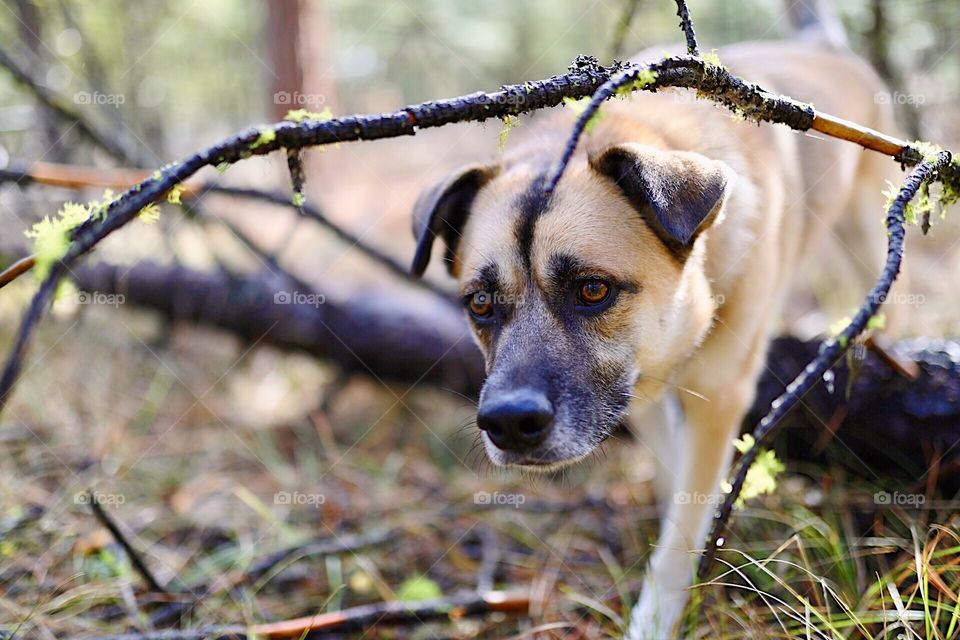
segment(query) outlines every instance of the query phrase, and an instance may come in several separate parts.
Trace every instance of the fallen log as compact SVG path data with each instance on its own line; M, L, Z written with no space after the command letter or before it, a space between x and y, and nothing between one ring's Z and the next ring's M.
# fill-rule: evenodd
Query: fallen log
M73 270L77 287L85 292L123 295L124 303L157 311L173 321L186 321L225 330L251 342L259 341L287 350L301 351L331 361L347 372L360 372L388 381L413 384L421 382L451 389L466 395L476 395L483 380L483 362L467 331L466 325L453 303L435 295L407 288L358 291L347 300L336 300L325 292L295 290L295 285L275 276L238 277L224 271L207 273L176 266L163 266L144 261L128 269L104 263L87 264Z
M329 361L348 372L357 372L406 385L424 383L471 397L477 396L484 375L482 359L472 340L460 310L447 299L406 287L360 291L344 300L318 292L291 292L289 283L268 275L237 276L223 271L206 273L179 267L142 262L128 269L100 262L75 268L77 286L84 291L123 295L125 303L159 312L173 321L186 321L227 331L247 340L304 352ZM960 390L960 340L918 339L895 344L886 352L859 348L835 365L789 417L788 435L777 442L786 458L794 460L835 460L841 457L873 479L878 470L914 481L935 465L939 487L952 492L960 488ZM821 343L788 337L773 340L765 373L759 384L754 408L745 420L746 429L755 424L770 403L816 354ZM891 363L891 357L910 365L917 377L905 374L902 366Z

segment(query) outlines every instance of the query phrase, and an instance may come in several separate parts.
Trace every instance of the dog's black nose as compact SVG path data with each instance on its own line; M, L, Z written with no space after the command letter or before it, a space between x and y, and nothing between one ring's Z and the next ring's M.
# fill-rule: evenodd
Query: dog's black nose
M482 403L477 418L478 427L486 433L495 446L503 450L519 452L534 448L546 438L553 424L554 412L552 404L542 393L515 393L505 398Z

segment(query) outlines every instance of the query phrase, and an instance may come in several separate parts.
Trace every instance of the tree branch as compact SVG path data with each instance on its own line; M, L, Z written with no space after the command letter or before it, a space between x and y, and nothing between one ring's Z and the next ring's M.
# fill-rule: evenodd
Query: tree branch
M685 36L687 47L687 53L692 56L697 56L699 55L697 42L693 24L689 12L687 5L685 0L676 0L677 8L677 14L681 21L679 25Z
M453 617L473 616L491 613L524 614L529 610L529 598L525 593L491 592L480 594L471 592L452 595L438 599L410 602L381 602L353 607L348 609L284 621L246 626L208 626L195 629L152 631L97 638L92 640L205 640L209 638L243 640L250 638L290 639L313 637L314 634L360 632L380 625L419 624L431 620L441 620Z
M766 445L783 423L783 418L841 357L864 330L887 296L901 266L905 233L905 209L922 185L935 178L937 172L951 162L950 152L941 152L934 161L923 161L909 174L895 199L887 209L886 220L888 247L886 262L880 276L853 320L835 337L824 342L817 357L787 387L785 392L774 400L769 411L753 431L754 444L737 462L733 474L732 487L715 516L707 546L698 568L698 576L701 581L705 578L724 535L728 519L743 487L748 470L755 460L762 446Z

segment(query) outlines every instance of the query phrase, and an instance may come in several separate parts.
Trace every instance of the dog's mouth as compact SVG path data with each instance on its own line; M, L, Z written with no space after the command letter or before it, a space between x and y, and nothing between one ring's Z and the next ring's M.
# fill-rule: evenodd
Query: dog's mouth
M496 466L519 469L541 473L550 473L573 465L587 458L599 448L618 427L620 420L614 426L608 429L601 428L595 433L585 434L581 437L574 439L552 436L538 446L527 450L506 450L499 447L485 434L481 434L488 459Z
M610 386L601 393L579 389L579 394L563 393L549 394L535 387L521 386L507 389L499 388L494 392L485 388L477 415L477 423L488 459L496 466L521 468L541 472L550 472L576 463L590 456L625 422L629 407L628 399L631 394L622 391L626 379Z

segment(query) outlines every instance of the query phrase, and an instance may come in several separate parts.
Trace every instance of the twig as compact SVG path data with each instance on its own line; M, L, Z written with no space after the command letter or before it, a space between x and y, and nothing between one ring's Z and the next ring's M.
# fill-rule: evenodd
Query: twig
M231 582L233 586L255 582L279 565L295 557L299 559L355 552L370 547L379 545L392 539L397 533L392 530L383 530L357 535L341 535L334 538L322 538L276 552L258 561L238 578Z
M481 563L477 572L477 591L482 594L493 590L495 582L495 577L500 558L500 550L498 544L496 531L488 525L478 528L481 550Z
M677 8L677 14L681 21L680 26L685 36L687 45L687 53L692 56L699 56L698 47L695 32L688 8L685 0L676 0Z
M271 638L299 638L313 631L327 631L350 632L360 631L377 624L419 623L427 620L485 614L494 612L520 614L526 613L529 607L529 596L525 593L489 592L485 594L467 593L432 600L413 602L390 602L359 606L342 611L323 614L281 622L253 626L253 631L256 635Z
M309 203L305 203L298 207L294 205L289 197L280 194L245 188L218 186L211 189L216 194L263 201L276 205L296 208L302 216L315 222L328 229L348 246L355 247L378 264L384 267L394 275L421 288L427 289L445 300L450 300L449 294L441 288L427 280L413 278L407 268L395 260L332 221L318 209Z
M888 208L886 215L888 242L887 258L881 274L854 318L837 336L823 343L818 356L788 385L784 393L774 400L769 411L753 431L754 444L737 462L733 475L732 487L715 516L705 552L698 567L698 576L701 581L706 577L723 537L733 507L741 492L748 471L759 453L761 446L767 443L783 425L782 419L842 356L862 332L888 295L891 287L899 272L902 259L905 233L905 208L923 184L935 179L937 172L951 162L950 152L940 152L935 160L923 161L914 168L905 180L897 196Z
M201 627L197 629L153 631L96 638L91 640L189 640L267 638L273 639L308 638L331 633L358 632L384 625L418 624L430 620L439 620L481 615L490 613L525 614L529 607L529 597L526 593L491 592L486 594L464 593L437 599L411 602L383 602L358 606L335 612L324 613L285 621L255 625L247 627L237 625Z
M341 535L334 538L320 538L273 553L256 562L248 570L233 576L223 576L208 584L201 584L193 586L189 589L190 593L200 594L193 603L176 602L167 604L160 608L151 615L151 623L155 626L163 626L173 620L180 619L192 610L196 603L219 593L255 583L280 565L289 561L343 554L354 552L389 541L396 535L395 531L386 530L358 535Z
M0 288L2 288L22 275L32 269L35 263L35 258L32 256L27 256L15 262L0 273Z
M94 492L88 491L87 495L91 510L99 522L108 529L114 539L124 550L135 569L143 579L152 592L168 594L170 592L160 584L126 536L122 532L116 522L106 513Z
M262 247L241 228L229 220L209 213L200 198L192 198L183 200L182 205L188 216L194 217L200 221L206 223L218 224L226 228L245 247L252 253L266 263L268 269L271 273L281 276L304 292L315 292L313 287L281 265L274 254Z

